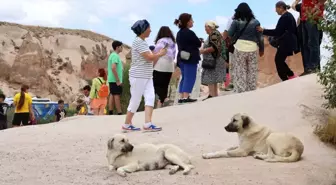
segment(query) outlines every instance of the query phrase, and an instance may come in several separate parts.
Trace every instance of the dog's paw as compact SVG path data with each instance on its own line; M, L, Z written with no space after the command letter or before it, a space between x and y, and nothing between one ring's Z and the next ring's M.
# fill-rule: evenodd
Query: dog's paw
M122 177L126 177L126 173L122 168L118 168L117 170L117 174L121 176Z
M169 172L170 175L172 175L176 173L179 169L179 166L175 166L171 168Z
M203 154L202 157L204 159L211 159L212 158L212 154L210 153L206 154Z
M259 160L263 160L268 157L267 156L267 155L259 153L257 153L253 155L254 158Z
M113 171L115 169L114 166L110 165L108 167L109 171Z
M187 167L189 168L184 169L182 173L184 174L182 175L188 175L190 173L191 169L192 168Z

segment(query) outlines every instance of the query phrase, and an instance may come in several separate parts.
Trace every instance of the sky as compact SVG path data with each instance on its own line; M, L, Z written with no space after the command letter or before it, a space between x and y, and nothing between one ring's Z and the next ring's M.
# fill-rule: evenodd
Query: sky
M130 46L135 36L130 28L135 21L141 19L146 19L150 22L152 31L151 36L147 40L148 44L152 44L160 27L163 26L169 26L176 36L178 29L173 23L176 18L182 13L188 13L192 14L194 21L194 27L192 28L199 37L206 38L206 34L204 30L204 25L207 20L215 20L220 26L219 30L223 31L229 18L234 14L234 9L242 2L248 3L263 27L270 28L274 28L279 17L275 11L275 4L278 0L248 0L244 1L238 0L138 0L43 0L0 0L0 20L5 21L25 24L56 27L62 27L76 29L84 29L89 30L106 35L116 40L119 40ZM295 0L287 0L285 3L290 4ZM299 16L296 12L292 11L295 16Z

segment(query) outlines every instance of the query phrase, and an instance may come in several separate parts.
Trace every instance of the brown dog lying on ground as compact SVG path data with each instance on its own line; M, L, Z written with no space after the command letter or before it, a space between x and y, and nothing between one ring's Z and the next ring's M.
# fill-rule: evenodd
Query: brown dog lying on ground
M204 159L218 158L227 157L225 158L234 157L245 157L252 154L254 158L266 161L267 162L294 162L300 160L302 154L304 150L304 146L300 140L296 137L288 133L277 133L272 131L265 126L260 125L254 122L249 116L242 114L237 114L233 116L231 122L224 128L228 132L237 132L240 142L238 147L232 147L228 149L212 153L203 154Z

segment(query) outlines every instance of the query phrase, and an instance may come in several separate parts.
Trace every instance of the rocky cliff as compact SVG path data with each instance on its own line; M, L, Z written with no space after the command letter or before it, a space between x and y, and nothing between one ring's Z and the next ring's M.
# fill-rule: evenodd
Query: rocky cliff
M98 67L106 67L107 58L112 50L112 39L103 35L83 30L74 30L59 28L51 28L36 26L29 26L4 22L0 22L0 88L10 96L17 92L22 84L28 84L32 94L50 98L54 100L61 98L67 100L71 100L78 90L86 84L86 80L95 77ZM121 57L125 62L125 56L130 50L130 46L125 46Z

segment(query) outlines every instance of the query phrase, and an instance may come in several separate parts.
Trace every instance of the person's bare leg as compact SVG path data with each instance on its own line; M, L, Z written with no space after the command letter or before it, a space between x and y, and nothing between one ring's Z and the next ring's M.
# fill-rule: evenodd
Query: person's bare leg
M159 101L158 99L156 108L161 108L162 106L162 104L160 100Z
M214 85L213 84L209 84L208 87L209 91L209 95L212 97L214 97Z
M94 116L95 115L99 115L99 109L92 109L93 111Z
M105 109L105 107L100 107L98 111L98 114L101 115L105 115L104 111Z
M125 122L125 124L129 125L127 124L132 125L132 118L133 120L134 113L133 113L129 111L127 111Z
M120 99L120 95L114 95L113 97L114 101L117 111L118 115L120 113L122 113Z
M145 106L145 123L151 123L152 121L152 119L153 107L149 106Z
M114 98L112 94L110 94L109 97L109 114L113 112L115 102Z
M184 92L183 94L183 98L186 99L189 97L189 93Z
M215 85L214 83L214 97L217 97L219 95L218 91L219 91L217 82Z

